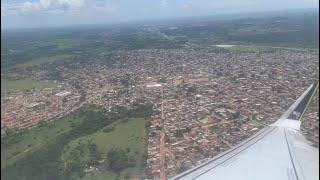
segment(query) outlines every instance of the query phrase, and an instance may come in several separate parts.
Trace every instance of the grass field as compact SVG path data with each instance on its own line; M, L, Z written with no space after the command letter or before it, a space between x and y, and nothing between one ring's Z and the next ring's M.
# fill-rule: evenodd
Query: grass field
M235 52L251 53L268 52L274 52L279 50L296 51L313 51L317 52L319 50L315 49L309 49L311 48L305 49L299 48L281 47L268 46L256 45L215 45L218 47L223 48L230 51Z
M58 55L54 56L42 57L35 59L31 60L24 63L19 64L14 67L29 67L31 66L44 64L48 63L52 63L52 62L64 60L70 58L74 56L72 55Z
M1 79L1 91L8 91L23 90L37 88L43 88L56 87L57 85L57 84L45 82L42 82L30 80L9 80Z
M70 156L73 149L77 148L78 144L90 141L93 143L97 144L98 150L106 155L109 150L113 148L130 149L129 157L135 159L136 164L134 168L130 168L121 173L121 180L125 174L129 174L131 178L132 177L137 177L143 173L143 167L141 167L141 163L143 160L143 154L147 148L146 139L146 133L144 128L146 121L142 118L129 118L129 121L125 122L116 122L108 126L112 126L116 128L113 131L106 133L101 130L89 136L82 137L70 142L66 147L65 152L63 156L68 158ZM86 175L83 179L88 180L93 180L106 179L106 176L111 178L115 178L116 176L115 174L107 170L100 170L102 171L95 172L91 174Z
M251 45L253 46L241 45L238 45L230 47L225 47L229 50L235 52L248 52L252 53L265 52L270 52L276 50L273 47L269 46L257 46Z

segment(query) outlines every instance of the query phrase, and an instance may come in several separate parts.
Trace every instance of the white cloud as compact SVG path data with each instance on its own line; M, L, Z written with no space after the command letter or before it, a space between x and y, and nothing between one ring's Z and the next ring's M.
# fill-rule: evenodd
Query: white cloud
M116 7L109 2L107 1L97 1L93 6L94 10L96 10L100 12L109 13L107 14L114 13L117 11L117 7Z
M160 6L164 7L168 7L168 1L166 0L161 0L160 2Z
M183 5L184 8L188 8L192 6L193 4L193 2L189 0L190 1L188 1L184 4Z
M31 1L33 2L28 1L14 4L8 3L2 5L1 8L6 10L5 14L16 15L18 14L23 15L29 14L37 12L49 13L60 12L79 9L85 6L85 1L83 0L39 0L37 1Z
M28 1L23 3L22 2L19 6L18 4L18 10L20 9L22 13L27 13L32 12L38 10L40 10L40 8L39 4L35 3L32 3Z

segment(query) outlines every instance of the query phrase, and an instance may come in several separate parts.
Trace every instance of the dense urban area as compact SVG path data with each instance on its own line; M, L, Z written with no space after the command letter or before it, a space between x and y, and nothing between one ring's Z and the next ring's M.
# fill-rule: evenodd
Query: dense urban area
M130 109L135 103L148 103L153 104L153 111L149 134L147 163L145 172L148 177L160 178L160 168L165 168L165 175L169 177L201 163L236 145L256 132L277 120L306 89L306 88L319 79L318 52L298 52L282 51L271 53L216 53L213 48L186 48L182 49L146 49L126 51L115 51L105 56L103 55L87 63L78 63L72 59L67 61L24 69L18 72L14 70L2 74L3 78L10 79L20 79L28 77L34 80L45 81L44 77L50 77L49 70L54 66L63 81L54 81L60 84L57 88L35 89L29 91L5 92L1 94L1 115L2 135L13 129L17 130L36 126L39 122L50 121L53 117L68 113L85 104L94 104L102 106L109 111L116 106L122 106ZM313 108L307 113L303 125L312 140L318 144L319 115L318 108ZM318 93L315 102L312 106L318 106ZM106 63L110 61L115 62L110 66Z

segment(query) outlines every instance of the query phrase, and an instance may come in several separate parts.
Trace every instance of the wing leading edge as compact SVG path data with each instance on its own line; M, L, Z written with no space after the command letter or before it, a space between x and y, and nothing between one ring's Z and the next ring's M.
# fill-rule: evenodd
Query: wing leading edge
M202 180L258 180L286 180L314 180L319 179L319 149L313 147L304 137L300 132L300 128L301 120L315 93L319 87L319 83L315 83L308 88L286 112L281 117L277 122L263 129L248 139L229 150L200 165L193 168L171 178L173 180L184 179L189 180L193 179Z

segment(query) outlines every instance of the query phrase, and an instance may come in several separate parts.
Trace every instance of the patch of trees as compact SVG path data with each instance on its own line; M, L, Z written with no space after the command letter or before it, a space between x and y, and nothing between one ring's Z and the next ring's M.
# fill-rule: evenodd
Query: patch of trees
M79 100L80 102L84 102L86 98L86 94L85 91L81 90L80 92L80 96Z
M175 137L183 137L183 134L191 131L191 129L192 128L188 127L185 129L181 129L177 130L174 134Z
M111 149L108 153L107 155L108 169L118 174L125 169L132 167L134 167L134 161L130 160L128 156L124 150L120 149Z
M22 133L26 133L24 132L15 133L18 131L14 129L7 129L5 130L6 136L1 139L1 147L5 147L8 148L16 143L17 143L23 140L22 136L21 135Z
M170 143L170 138L167 136L165 136L165 141L166 143Z
M195 86L190 86L192 87L188 87L187 92L191 93L195 93L197 89L196 88Z
M81 87L79 83L80 82L75 81L77 82L72 82L71 84L74 88L79 89L81 89Z
M62 101L64 105L67 101L67 97L63 97L62 100Z
M48 79L52 80L63 81L64 79L61 75L59 71L52 71L47 74Z
M236 119L240 118L241 113L239 112L241 111L237 111L233 114L232 115L232 119Z
M145 125L146 130L147 129L150 128L151 124L151 122L149 120Z
M132 117L137 117L135 118L142 117L148 117L152 115L152 106L151 104L147 104L145 105L140 105L129 111L128 110L127 116Z
M187 168L189 167L187 167L183 165L179 168L178 173L181 173L189 169Z
M21 153L20 151L16 151L12 153L12 156L15 156Z
M157 83L166 83L167 81L165 77L161 77L161 78L157 80Z
M195 148L199 153L204 154L204 152L199 146L195 146Z
M110 132L116 129L115 128L114 126L110 127L107 127L103 129L103 132L106 133Z

